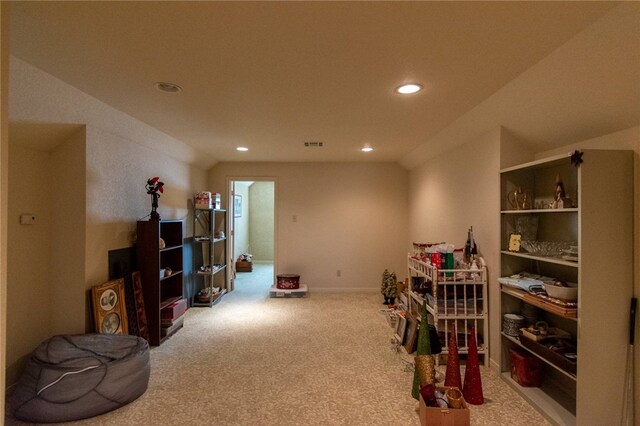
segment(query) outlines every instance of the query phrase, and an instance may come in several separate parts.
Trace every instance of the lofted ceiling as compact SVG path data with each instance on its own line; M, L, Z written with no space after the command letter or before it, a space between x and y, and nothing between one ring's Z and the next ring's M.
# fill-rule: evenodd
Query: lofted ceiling
M412 168L412 156L443 149L446 134L468 135L454 132L459 123L545 59L620 5L613 2L15 2L11 4L11 44L12 54L108 104L192 146L214 161L396 161ZM508 126L514 134L544 147L569 142L571 130L546 126L521 117L493 124ZM637 82L634 87L619 87L631 97L621 105L608 105L607 122L580 138L639 124L640 109L630 107L640 94ZM394 87L408 81L424 84L423 92L402 96L394 93ZM632 85L638 70L638 53L620 53L631 62L623 85ZM173 95L156 90L154 82L177 83L184 91ZM304 148L304 141L323 141L323 148ZM606 65L597 71L598 82L608 80ZM376 149L367 155L358 150L367 143ZM591 84L588 70L579 70L585 84ZM249 147L249 152L236 152L238 145ZM584 58L571 58L579 69ZM627 66L626 58L610 67ZM544 93L530 93L529 97L549 97ZM502 108L510 108L509 100L501 102ZM552 138L549 129L562 137Z

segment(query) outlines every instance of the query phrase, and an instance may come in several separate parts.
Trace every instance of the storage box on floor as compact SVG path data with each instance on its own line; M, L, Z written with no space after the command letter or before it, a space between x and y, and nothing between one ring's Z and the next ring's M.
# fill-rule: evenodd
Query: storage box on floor
M252 263L253 262L237 260L239 261L236 261L236 271L239 272L252 272Z
M422 426L470 426L470 412L466 402L463 398L462 408L455 409L453 408L427 407L421 395L420 397L419 408L419 417ZM445 387L438 387L436 388L443 393L449 388Z

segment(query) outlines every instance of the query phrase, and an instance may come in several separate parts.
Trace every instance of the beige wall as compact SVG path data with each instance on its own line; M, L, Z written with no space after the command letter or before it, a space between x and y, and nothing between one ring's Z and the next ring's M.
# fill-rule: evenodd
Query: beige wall
M473 226L475 239L478 245L480 255L484 257L488 267L489 307L489 330L500 330L499 290L497 284L499 241L499 169L501 129L495 130L428 161L410 172L409 198L408 202L409 218L409 240L406 244L411 247L412 242L440 242L444 241L455 244L456 248L464 247L469 226ZM499 332L490 332L490 358L499 360Z
M408 173L397 164L387 163L219 163L209 171L209 188L225 188L226 179L232 177L238 180L249 177L277 178L276 197L276 273L299 273L302 282L309 285L310 291L326 289L343 290L360 289L379 290L382 271L386 268L397 271L399 278L406 276L405 260L407 227L406 214ZM223 193L223 200L227 201L227 195ZM339 269L342 276L336 276Z
M9 6L8 2L1 2L0 7L0 30L1 34L0 57L0 366L6 366L6 326L7 290L7 244L8 224L7 220L8 212L8 93L9 67ZM5 401L5 368L0 368L0 401ZM4 404L0 404L0 419L4 419Z
M76 333L85 333L87 313L85 291L86 257L86 155L86 130L82 128L66 141L57 146L51 153L51 168L55 191L51 201L52 231L50 237L51 280L50 299L51 306L50 329L51 334Z
M51 153L10 145L10 152L8 214L11 219L8 224L8 238L11 243L11 249L8 253L8 298L10 302L7 306L7 339L10 344L7 348L6 359L8 384L15 381L23 366L23 357L28 353L51 332L51 305L52 281L56 277L51 272L52 264L51 260L52 204L56 186L51 165ZM32 225L20 225L19 220L21 214L30 214L36 216L36 223Z
M90 330L88 288L108 280L108 250L131 246L136 220L150 213L151 202L144 188L147 178L159 175L165 183L165 192L160 199L159 213L163 219L175 218L186 219L187 236L191 231L190 207L193 193L206 186L206 171L192 163L199 156L184 144L112 108L20 60L12 58L10 74L10 120L23 125L46 123L62 123L85 124L81 132L51 151L51 168L56 187L45 189L52 192L52 237L42 243L51 245L52 253L48 261L55 277L49 280L52 292L50 300L51 324L49 334L82 332ZM19 286L21 277L9 283L11 295L24 299L30 292ZM22 268L32 260L28 258L12 262L11 267ZM23 356L35 346L25 344L20 353L12 353L12 357ZM21 180L34 171L29 169L15 178ZM34 342L42 338L40 334L29 337ZM8 346L18 345L14 339L8 341Z
M254 183L249 189L249 196L250 200L249 209L249 219L250 223L249 228L249 237L251 252L254 256L255 261L273 262L274 258L274 232L275 216L274 218L275 187L273 182L260 181Z
M234 209L232 205L228 212L230 220L233 217L235 227L234 240L234 260L237 260L238 256L245 253L251 253L249 245L250 225L250 209L249 182L235 182L235 194L242 196L242 214L239 218L234 216Z

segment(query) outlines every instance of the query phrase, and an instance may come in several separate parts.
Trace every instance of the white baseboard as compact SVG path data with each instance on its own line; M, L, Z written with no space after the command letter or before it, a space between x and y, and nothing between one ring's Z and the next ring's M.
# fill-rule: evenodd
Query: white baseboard
M310 285L308 290L311 292L334 293L354 293L358 292L363 293L373 293L381 291L377 288L369 288L347 287L314 287Z
M497 373L500 373L501 371L499 363L494 360L495 359L490 358L489 363L489 368Z

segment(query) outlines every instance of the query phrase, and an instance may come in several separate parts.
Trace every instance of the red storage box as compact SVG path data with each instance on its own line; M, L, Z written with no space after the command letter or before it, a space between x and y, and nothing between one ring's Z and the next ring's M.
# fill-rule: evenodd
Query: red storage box
M170 304L161 310L161 320L164 322L168 321L172 321L177 318L181 316L187 309L187 303L186 299L181 298Z
M277 282L276 287L279 289L299 289L300 283L300 276L293 274L278 274L277 277Z
M543 376L543 361L532 355L513 348L509 349L511 365L511 378L524 387L538 387L541 385Z

